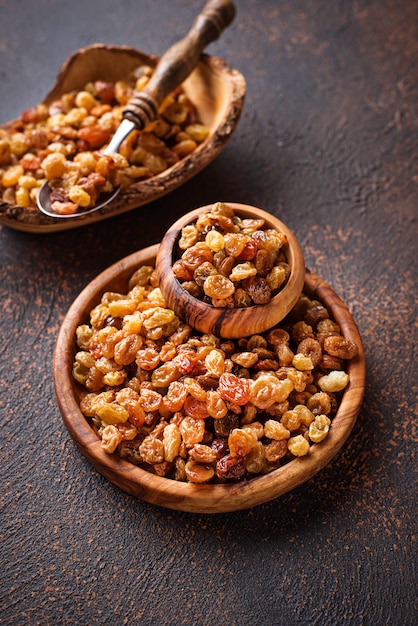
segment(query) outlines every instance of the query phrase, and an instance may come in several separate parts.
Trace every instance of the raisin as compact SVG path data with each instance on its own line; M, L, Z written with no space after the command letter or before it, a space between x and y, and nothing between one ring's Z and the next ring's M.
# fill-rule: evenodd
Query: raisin
M105 81L101 80L97 80L94 84L94 88L98 98L105 103L109 104L113 101L115 96L114 85L112 82Z
M313 414L314 416L319 415L328 415L331 410L331 400L329 395L325 392L317 392L311 396L307 402L307 406Z
M239 257L243 251L245 246L249 240L249 236L236 233L226 233L224 237L225 246L225 250L227 254L233 257Z
M141 337L137 335L130 334L123 339L115 345L114 354L114 359L117 364L122 365L126 365L132 363L135 359L137 353L142 343Z
M286 455L287 451L287 440L274 440L268 444L264 447L264 451L266 460L272 463L274 463L278 461Z
M234 456L229 454L223 457L217 462L216 467L216 473L218 477L223 479L230 480L238 481L243 479L245 475L246 471L245 462L245 457Z
M185 468L186 475L189 481L193 483L204 483L209 481L213 477L215 472L213 467L209 464L205 463L201 463L191 460L186 463Z
M342 359L351 359L358 355L358 347L354 341L345 339L341 336L338 336L334 336L328 337L324 340L324 351L333 356L338 357Z
M172 268L173 273L176 278L181 281L192 281L194 276L193 270L186 265L183 260L179 259L173 263Z
M187 446L191 446L195 444L200 443L203 439L205 431L205 424L204 420L200 419L195 419L190 416L186 416L181 422L179 427L180 431L183 441Z
M256 444L258 440L257 435L250 429L245 430L240 428L232 430L228 438L228 444L231 454L235 456L246 456L250 451Z
M243 281L243 288L249 295L255 304L264 304L268 303L271 299L271 291L268 285L266 280L260 276L253 276Z
M257 253L257 245L255 241L251 240L249 240L245 245L240 254L238 258L240 260L248 261L254 259Z
M222 439L218 438L220 439L214 439L211 444L211 448L215 451L216 455L216 459L219 460L226 455L229 449L228 448L228 444L227 439Z
M270 252L266 250L258 250L255 257L255 265L258 275L265 278L270 273L274 266L277 259L275 252Z
M176 355L173 360L179 372L183 375L191 373L194 370L197 360L196 354L193 352L183 352Z
M185 388L183 383L178 381L172 381L169 386L167 393L163 398L163 406L169 411L174 413L182 408L187 396L187 391Z
M239 427L239 415L238 415L230 411L222 418L214 420L214 432L217 437L228 437L232 430Z
M221 274L215 274L213 275L209 275L204 282L203 287L205 294L211 298L224 299L232 296L235 290L235 286L231 280L225 276Z
M208 417L209 415L206 405L206 402L197 400L194 396L189 395L184 402L184 409L187 414L191 417L197 420L202 420Z
M320 345L318 341L312 338L308 337L300 342L297 348L297 353L300 353L310 358L314 367L318 365L321 360L322 356L322 350Z
M240 406L247 404L250 398L250 385L248 380L244 378L239 378L233 374L226 372L220 376L218 391L223 400L231 402Z
M233 220L232 218L224 215L219 215L214 221L214 223L218 225L223 231L228 232L233 232L234 230L235 225Z
M205 262L212 262L213 258L213 253L209 247L203 242L199 242L187 249L183 254L181 258L185 266L194 271L202 264Z
M111 130L102 127L98 125L94 126L89 126L80 128L78 132L79 138L84 141L88 144L89 149L93 150L101 148L104 144L108 142L111 134Z
M233 256L227 256L220 262L218 270L223 276L228 277L231 273L236 261Z
M279 368L279 364L277 360L273 359L262 359L257 362L253 367L256 372L263 371L277 371Z
M342 359L327 354L323 354L321 360L318 364L319 369L323 371L336 370L343 370L343 363Z
M203 288L204 283L207 277L211 275L217 274L217 270L213 264L207 261L203 263L197 268L196 268L193 275L195 283L201 288Z
M305 315L304 320L306 323L314 328L316 328L319 322L329 318L329 315L327 309L321 305L317 305L309 309L308 310Z
M38 157L26 155L22 158L21 158L19 162L25 171L31 171L36 172L41 166L42 160Z

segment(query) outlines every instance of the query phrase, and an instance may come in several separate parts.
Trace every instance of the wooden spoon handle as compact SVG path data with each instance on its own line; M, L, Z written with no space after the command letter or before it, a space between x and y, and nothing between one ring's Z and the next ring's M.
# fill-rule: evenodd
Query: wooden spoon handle
M157 116L159 106L167 95L185 80L196 65L202 52L207 45L218 38L221 33L232 21L235 15L235 6L230 0L209 0L194 22L190 30L184 38L169 48L161 58L149 82L143 90L132 98L126 106L123 112L123 117L135 123L138 129L142 129Z

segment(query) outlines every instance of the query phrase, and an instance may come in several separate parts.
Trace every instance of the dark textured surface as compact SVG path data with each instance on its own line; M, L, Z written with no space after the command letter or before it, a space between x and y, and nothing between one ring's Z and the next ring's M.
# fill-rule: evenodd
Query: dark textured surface
M31 235L0 227L1 463L1 551L0 624L54 626L58 624L265 625L405 625L417 624L415 531L417 351L416 306L418 102L418 4L413 0L279 0L239 0L237 20L208 51L225 57L248 78L248 91L243 115L231 142L211 166L182 188L152 205L86 228L53 235ZM309 265L348 303L363 336L369 366L365 398L353 435L335 461L310 481L285 497L247 511L210 517L173 512L136 501L107 482L81 456L63 426L53 392L51 361L59 324L75 296L100 271L127 254L160 240L166 228L185 211L222 198L257 205L275 214L296 232ZM186 0L142 2L132 1L0 0L0 122L5 122L44 97L62 63L75 49L97 41L132 45L158 56L181 35L203 3Z

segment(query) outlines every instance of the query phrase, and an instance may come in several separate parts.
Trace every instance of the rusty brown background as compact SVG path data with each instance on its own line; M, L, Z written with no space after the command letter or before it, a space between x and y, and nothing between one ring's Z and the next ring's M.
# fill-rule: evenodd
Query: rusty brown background
M225 151L203 172L172 195L125 215L78 230L49 235L31 235L0 227L0 342L1 550L0 623L10 625L122 625L259 626L416 625L416 416L417 376L418 3L414 0L237 0L237 20L208 51L225 58L245 75L249 87L241 121ZM81 456L64 428L54 396L50 365L60 322L74 298L96 274L124 256L160 240L166 228L184 212L219 199L254 204L274 213L294 230L304 250L308 266L328 282L348 304L362 332L369 367L365 398L354 432L338 458L306 484L275 501L241 513L205 516L174 512L136 501L107 482ZM111 0L0 0L0 124L38 102L47 92L61 64L75 49L96 42L131 45L158 56L182 34L204 2Z

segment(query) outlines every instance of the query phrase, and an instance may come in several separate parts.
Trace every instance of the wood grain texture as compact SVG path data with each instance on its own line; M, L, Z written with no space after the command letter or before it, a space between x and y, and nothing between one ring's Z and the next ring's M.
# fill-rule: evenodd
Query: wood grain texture
M46 216L37 209L9 205L0 199L0 224L19 230L42 234L77 228L118 215L147 204L167 194L185 183L207 166L222 150L230 138L240 118L245 96L246 84L243 75L229 66L222 58L201 55L200 61L184 82L183 89L197 109L200 119L210 130L208 137L191 153L161 173L123 189L112 202L93 213L82 215L69 219L62 219ZM158 59L128 46L113 46L101 44L94 44L71 54L60 70L56 82L42 102L49 103L64 93L84 87L86 83L97 79L115 81L127 76L140 65L156 66Z
M304 289L307 293L324 304L340 327L345 338L355 341L359 347L359 355L349 363L350 384L345 391L328 436L322 443L313 445L308 455L294 460L267 475L234 484L220 485L199 485L180 482L154 475L113 454L109 455L102 450L99 439L88 424L78 406L85 392L72 377L72 367L77 349L75 341L77 326L88 321L89 313L99 302L104 292L113 291L127 293L129 277L142 265L155 264L158 246L154 246L130 255L107 269L89 284L76 299L67 313L58 336L54 359L54 384L58 402L65 424L82 453L97 470L113 483L128 493L148 502L172 509L198 513L222 513L248 508L270 500L290 491L310 478L330 462L346 441L355 423L363 398L365 383L365 359L361 338L355 323L345 304L326 283L312 273L307 273Z
M305 276L305 265L302 251L298 242L292 231L273 215L257 207L226 201L238 217L245 218L264 219L266 228L272 228L286 234L287 242L283 249L290 267L290 276L285 286L265 305L238 309L226 309L216 308L194 297L182 288L172 271L172 265L177 257L177 243L183 227L196 221L198 216L209 211L211 204L198 208L182 217L168 229L157 252L156 265L161 290L168 304L177 314L194 328L204 333L208 332L224 338L237 338L259 333L271 328L285 317L297 302L303 287Z

